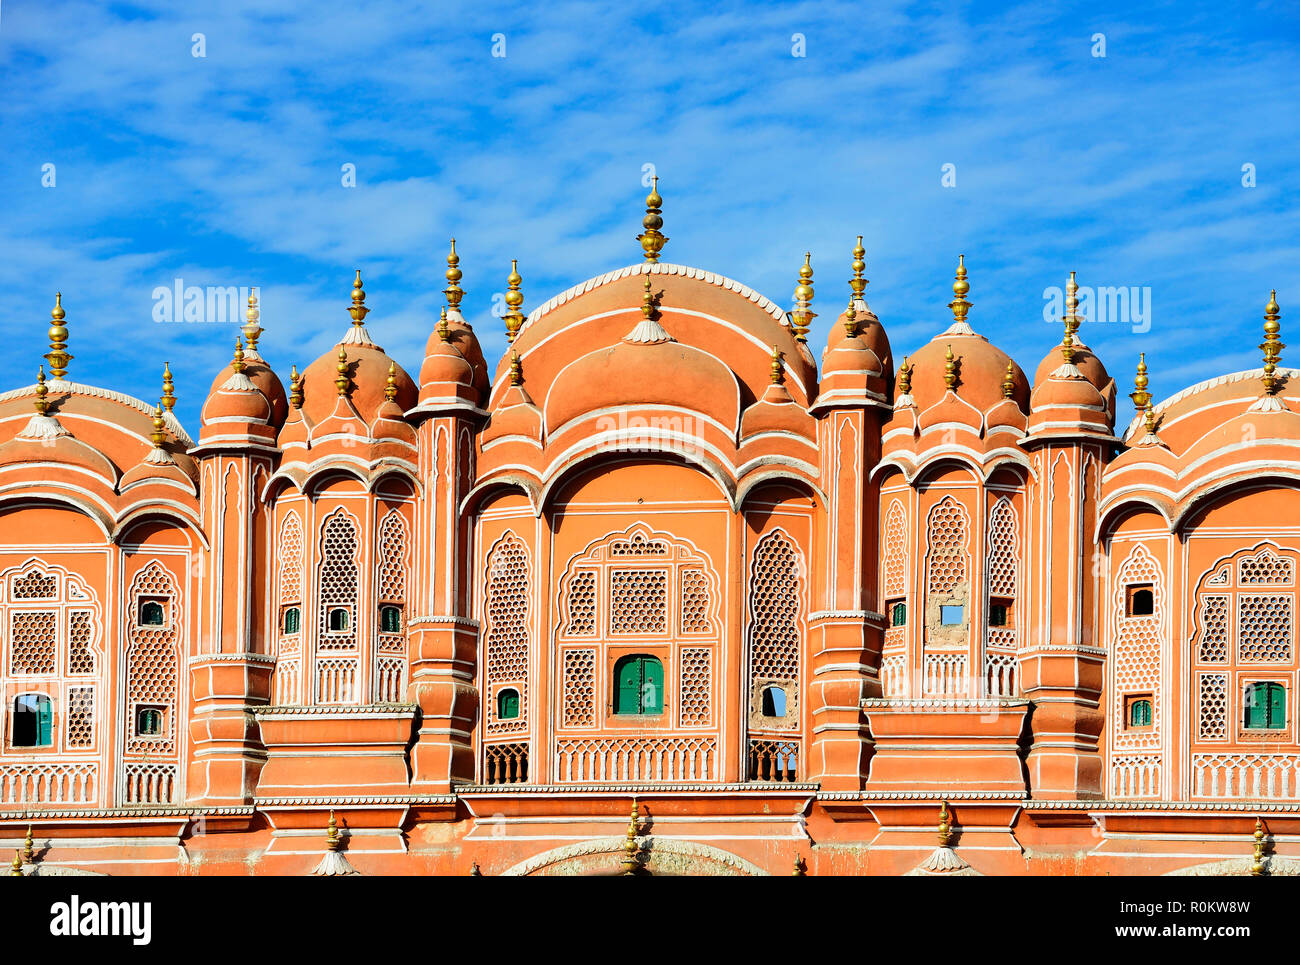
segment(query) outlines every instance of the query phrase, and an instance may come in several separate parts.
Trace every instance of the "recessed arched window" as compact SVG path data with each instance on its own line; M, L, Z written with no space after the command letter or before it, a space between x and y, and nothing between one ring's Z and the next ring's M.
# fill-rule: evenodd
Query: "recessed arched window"
M139 625L144 626L161 626L165 624L165 615L163 606L160 602L152 600L141 601L140 608Z
M290 607L285 609L283 620L283 632L285 635L299 633L301 616L299 607Z
M1286 728L1286 689L1281 683L1267 682L1249 684L1245 690L1244 713L1244 728L1249 729L1259 729L1278 730Z
M52 706L50 698L43 694L23 694L15 698L13 708L11 743L13 747L46 747L53 745Z
M1130 728L1151 727L1153 718L1153 704L1151 698L1141 697L1130 700L1129 707L1128 722Z
M891 626L896 627L905 626L907 618L907 608L905 603L901 602L896 602L890 608L890 616Z
M659 715L663 713L664 681L663 667L660 659L646 655L632 655L621 658L615 665L615 690L614 713L624 715Z
M520 712L520 696L518 690L511 688L505 688L498 692L497 701L497 716L499 720L518 719Z
M784 689L777 686L769 686L762 691L762 715L768 717L785 717L787 708L787 697Z
M1126 616L1149 616L1154 614L1154 595L1152 585L1135 585L1127 588L1127 605Z
M998 603L991 603L989 609L989 617L988 622L990 627L1006 627L1009 623L1009 609L1006 604Z
M347 632L349 625L349 614L347 608L337 607L328 610L328 627L331 632Z
M160 736L163 732L163 708L154 706L138 706L136 712L136 735L141 736Z
M385 605L380 608L380 631L386 633L396 633L401 632L401 608L394 605Z

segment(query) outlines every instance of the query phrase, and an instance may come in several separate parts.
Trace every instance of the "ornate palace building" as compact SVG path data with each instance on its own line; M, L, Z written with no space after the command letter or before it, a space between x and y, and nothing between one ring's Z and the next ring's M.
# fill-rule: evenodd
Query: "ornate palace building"
M807 343L814 298L811 261L800 267L791 311L729 277L662 261L661 198L652 190L641 236L644 260L582 282L525 312L518 270L507 279L507 355L491 367L467 318L453 241L443 309L416 374L384 354L358 271L339 343L301 371L261 357L255 297L231 362L212 379L195 439L176 418L170 372L157 405L76 381L60 299L38 382L0 394L0 837L20 873L762 873L862 874L1293 872L1300 864L1300 774L1296 600L1300 550L1300 381L1280 364L1278 304L1267 303L1263 368L1221 375L1157 402L1138 363L1132 424L1116 426L1117 381L1083 341L1072 272L1061 340L1029 373L980 333L959 259L949 322L903 358L867 302L862 242L853 250L847 302L820 353Z

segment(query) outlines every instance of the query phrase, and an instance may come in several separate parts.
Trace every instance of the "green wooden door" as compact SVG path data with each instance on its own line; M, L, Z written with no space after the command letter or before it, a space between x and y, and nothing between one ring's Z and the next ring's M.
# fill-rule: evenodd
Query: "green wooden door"
M1286 725L1285 690L1281 684L1274 683L1268 685L1268 718L1267 725L1269 729L1283 729Z
M37 723L37 737L36 742L37 746L52 746L52 703L47 697L38 697L36 701Z
M658 715L663 713L664 677L662 664L657 658L643 655L623 657L615 666L614 714Z
M662 664L658 659L651 657L643 657L642 665L641 714L658 715L663 714L664 677Z

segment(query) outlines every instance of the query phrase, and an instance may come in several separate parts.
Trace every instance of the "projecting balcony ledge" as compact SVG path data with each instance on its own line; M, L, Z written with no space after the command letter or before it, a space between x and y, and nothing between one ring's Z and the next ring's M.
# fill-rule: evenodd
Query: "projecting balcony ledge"
M258 783L258 798L300 796L304 794L381 796L409 794L409 776L405 750L413 735L416 712L414 705L386 705L321 707L277 707L260 710L256 714L269 758Z

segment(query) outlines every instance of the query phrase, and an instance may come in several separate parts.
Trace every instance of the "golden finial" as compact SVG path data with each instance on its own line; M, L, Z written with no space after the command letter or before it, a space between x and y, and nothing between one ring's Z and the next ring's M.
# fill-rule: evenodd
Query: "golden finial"
M1135 389L1130 395L1135 407L1138 412L1143 412L1150 406L1151 394L1147 390L1149 382L1145 360L1145 353L1141 352L1134 383Z
M396 362L390 362L384 394L387 401L395 401L398 391L396 380Z
M15 855L11 863L11 867L10 876L24 876L22 858L16 849Z
M1014 376L1015 368L1015 364L1013 360L1009 360L1006 371L1005 377L1002 383L1002 397L1009 400L1013 397L1015 389L1015 381Z
M507 279L508 289L504 297L509 310L504 315L508 342L513 342L524 321L524 316L520 310L524 297L520 289L522 279L517 270L517 259L512 259L512 270Z
M798 341L806 343L806 337L816 313L810 309L814 297L813 280L813 271L810 264L810 252L806 252L804 264L799 269L799 282L795 291L796 308L792 315L792 326Z
M338 357L338 361L336 367L338 374L335 380L335 384L340 397L348 395L351 380L348 373L349 369L349 363L345 348L340 346Z
M1253 835L1254 840L1253 857L1251 871L1251 876L1262 876L1264 872L1264 832L1261 819L1257 817Z
M236 373L242 373L244 366L244 354L242 340L237 336L231 368Z
M906 355L902 360L902 364L899 370L898 386L900 395L910 395L911 385L911 376L914 368L908 364Z
M61 305L61 291L56 296L56 303L51 312L52 323L49 329L50 351L44 357L50 365L52 377L56 380L62 380L66 373L68 363L74 357L66 351L68 330L64 323L67 314Z
M517 352L512 351L511 361L509 365L510 379L511 386L518 386L523 384L522 366L520 358Z
M1281 385L1281 380L1276 374L1277 364L1280 360L1282 349L1286 347L1280 340L1280 311L1276 299L1276 291L1272 289L1269 302L1265 309L1265 341L1259 346L1264 352L1264 370L1263 383L1267 394L1275 395Z
M950 816L946 800L941 803L940 818L938 829L938 838L940 847L945 848L949 847L952 835L951 833Z
M653 263L657 262L662 249L669 239L661 233L664 222L661 213L663 200L657 191L658 176L653 176L652 181L652 189L645 199L646 214L643 220L643 233L637 236L637 240L642 244L645 260Z
M791 876L801 877L806 875L806 865L804 861L800 856L796 855L793 862L793 866Z
M857 239L857 243L853 251L853 276L849 283L852 291L850 302L862 299L868 282L863 273L865 268L865 250L862 244L863 236L859 235Z
M29 823L26 834L22 853L23 863L33 863L34 857L34 850L33 831L32 824Z
M242 329L250 352L256 352L258 339L264 330L260 325L260 311L256 292L256 288L251 288L248 300L248 306L246 312L246 322Z
M293 408L300 409L303 403L302 378L296 368L296 363L291 367L290 388L289 401Z
M46 415L48 408L46 378L43 365L38 368L38 377L35 390L36 394L34 405L36 412L40 415Z
M1076 272L1072 270L1066 288L1066 297L1065 302L1066 312L1062 319L1065 323L1067 333L1071 336L1077 333L1081 323L1081 319L1077 312L1079 301L1077 294L1079 286L1076 281Z
M1061 355L1064 363L1068 365L1073 363L1074 356L1075 352L1073 335L1067 322L1065 333L1062 340L1061 351Z
M163 413L163 408L160 403L156 408L152 418L153 429L151 432L151 439L155 449L161 449L166 439L165 420Z
M440 319L436 330L442 342L450 342L450 333L448 317L445 306L441 311Z
M964 265L964 255L959 255L959 262L952 288L954 295L954 300L947 305L953 312L955 322L965 322L971 303L965 297L970 290L970 286L966 279L967 271Z
M658 319L660 315L658 308L658 300L652 290L652 283L648 273L644 278L643 285L644 289L641 309L643 314L646 319Z
M334 810L331 808L329 819L327 826L327 850L331 852L337 852L340 847L340 838Z
M471 868L467 876L483 876L478 862L476 860L472 862Z
M960 361L960 357L955 357L949 344L945 358L945 366L944 381L946 386L949 391L954 391L958 383Z
M455 248L455 241L453 237L450 241L450 251L446 259L448 267L445 274L448 284L444 291L448 307L454 310L458 310L464 293L459 284L463 274L458 266L460 259Z
M352 297L352 303L348 310L352 318L354 326L358 327L362 326L364 318L370 311L364 304L366 296L362 286L361 271L357 269L353 286Z
M176 400L174 392L174 381L169 366L165 361L163 377L163 393L161 397L161 401L164 408L169 412L173 411Z
M638 859L639 843L637 839L639 830L638 825L639 809L637 800L635 796L632 800L632 806L630 819L626 834L622 864L625 875L633 875L637 869L639 864Z
M773 344L771 358L771 384L783 384L785 368L784 363L784 355L775 344Z
M844 325L848 337L851 338L857 335L857 327L855 303L855 298L851 296L844 315Z

